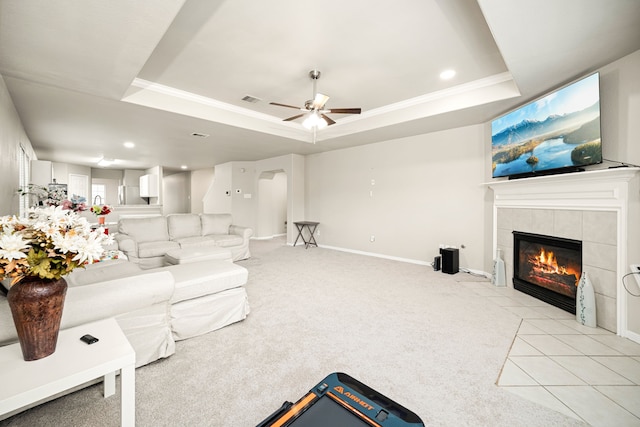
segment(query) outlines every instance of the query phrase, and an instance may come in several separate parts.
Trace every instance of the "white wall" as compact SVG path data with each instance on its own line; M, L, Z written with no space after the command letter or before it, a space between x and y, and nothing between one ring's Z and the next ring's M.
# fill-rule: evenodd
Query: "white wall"
M196 170L191 172L191 199L190 212L193 213L199 214L204 212L204 201L207 194L213 184L215 175L214 172L214 168L207 168L209 169Z
M203 199L203 213L231 213L232 205L232 199L231 195L232 191L232 176L231 172L232 164L227 162L226 164L216 165L214 171L213 182Z
M484 271L486 254L484 238L485 222L484 202L487 191L481 184L485 179L485 125L476 125L358 147L306 156L306 220L320 221L318 243L322 245L398 258L421 263L430 263L438 252L439 244L466 245L460 252L460 266ZM370 241L371 236L375 236L375 242Z
M640 50L600 69L601 79L601 118L603 157L607 159L629 163L640 166ZM628 220L627 264L640 264L640 189L636 178L630 188L630 194ZM640 337L640 298L636 297L627 297L628 329ZM638 294L640 287L635 287L635 281L628 277L632 293Z
M183 172L163 176L163 214L166 215L177 213L189 213L191 204L190 195L190 185L191 181L189 172Z
M30 142L25 132L21 121L18 115L3 78L0 74L0 195L0 215L17 214L19 209L19 197L16 192L19 188L19 177L18 154L22 145L32 161L37 159Z

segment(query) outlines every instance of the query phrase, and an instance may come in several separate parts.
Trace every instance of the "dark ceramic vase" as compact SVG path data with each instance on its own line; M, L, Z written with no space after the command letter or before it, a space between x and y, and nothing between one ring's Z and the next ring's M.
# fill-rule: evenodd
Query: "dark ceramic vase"
M27 277L11 287L8 292L7 298L11 309L24 360L29 361L41 359L55 352L67 288L67 284L64 279L54 280L49 280L32 277Z

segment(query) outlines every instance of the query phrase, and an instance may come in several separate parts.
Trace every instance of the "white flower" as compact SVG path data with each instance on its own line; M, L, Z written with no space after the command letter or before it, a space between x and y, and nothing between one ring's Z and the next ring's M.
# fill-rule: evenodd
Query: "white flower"
M0 236L0 257L9 260L24 258L26 258L26 254L22 250L30 248L29 242L24 240L21 235L17 234L4 234Z
M94 232L88 238L76 239L77 249L77 255L72 259L83 264L86 260L90 263L99 260L104 250L102 243L102 236Z
M4 216L0 217L0 228L1 228L6 232L12 232L17 219L15 215L14 216L8 215L9 216Z

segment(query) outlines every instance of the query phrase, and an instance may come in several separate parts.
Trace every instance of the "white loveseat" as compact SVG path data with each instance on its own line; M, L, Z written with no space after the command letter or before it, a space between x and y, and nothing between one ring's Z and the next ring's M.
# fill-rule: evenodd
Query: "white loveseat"
M248 275L247 269L228 261L203 261L148 270L144 270L134 263L121 260L113 260L90 265L85 269L77 269L66 277L68 288L62 317L61 330L110 317L115 318L136 352L136 366L142 366L160 358L168 357L175 352L175 341L203 334L242 320L249 314L249 306L245 287ZM0 346L16 342L17 336L10 309L6 297L0 293Z
M147 269L165 266L165 254L171 250L195 247L222 247L231 251L233 261L245 259L250 257L249 246L249 240L253 233L253 229L232 224L232 214L170 214L172 215L143 218L121 218L118 223L118 232L115 236L119 249L125 253L131 262L139 264L141 268Z

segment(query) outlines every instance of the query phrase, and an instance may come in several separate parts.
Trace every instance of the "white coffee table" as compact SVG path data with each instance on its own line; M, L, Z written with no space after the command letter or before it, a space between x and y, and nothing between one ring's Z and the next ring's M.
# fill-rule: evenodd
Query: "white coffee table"
M115 319L108 319L60 331L55 353L42 359L28 362L24 361L19 343L0 348L0 414L17 413L19 409L100 377L104 377L104 396L108 397L115 394L115 378L117 371L121 370L121 426L135 426L135 353ZM80 337L89 333L100 340L96 343L88 345L81 341Z

